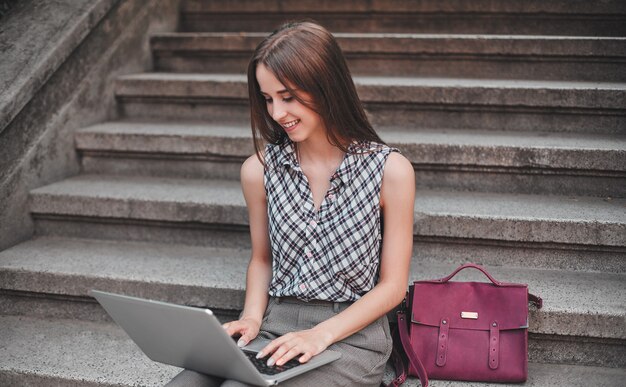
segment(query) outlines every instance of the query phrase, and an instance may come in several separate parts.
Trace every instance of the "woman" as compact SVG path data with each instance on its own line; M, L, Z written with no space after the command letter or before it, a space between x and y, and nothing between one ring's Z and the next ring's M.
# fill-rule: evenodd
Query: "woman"
M281 365L293 358L303 363L328 348L343 353L339 360L284 382L285 386L379 386L392 346L386 313L399 304L405 295L412 247L413 213L415 189L414 172L409 160L384 144L368 122L339 46L327 29L310 22L285 24L259 44L248 67L248 81L254 142L257 153L246 160L241 169L241 182L249 213L252 253L247 273L247 286L244 309L238 320L223 324L229 335L241 335L238 342L241 347L259 335L273 340L259 354L271 365ZM198 381L220 385L221 381L196 374ZM268 144L262 152L259 135ZM221 385L242 385L233 380Z

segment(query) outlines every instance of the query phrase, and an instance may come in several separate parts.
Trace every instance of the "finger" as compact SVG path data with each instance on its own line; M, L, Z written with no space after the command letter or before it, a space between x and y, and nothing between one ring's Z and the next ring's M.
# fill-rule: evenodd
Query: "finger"
M276 365L281 366L301 353L297 346L292 348L288 351L281 357L277 360Z
M272 355L270 359L268 359L268 365L271 366L275 364L289 351L293 348L294 348L296 344L294 343L286 343L282 345L281 345Z
M298 359L300 363L305 363L309 361L312 357L313 356L311 352L306 352Z
M227 334L231 336L232 336L237 333L241 333L245 330L245 325L242 324L238 321L234 321L228 324L230 325L226 328L226 330Z
M237 344L239 347L243 347L247 345L252 340L257 336L255 335L254 335L250 332L246 332L248 333L243 334L238 341Z
M274 352L276 349L289 340L289 333L278 338L273 340L264 347L258 354L258 358L264 357L269 354Z

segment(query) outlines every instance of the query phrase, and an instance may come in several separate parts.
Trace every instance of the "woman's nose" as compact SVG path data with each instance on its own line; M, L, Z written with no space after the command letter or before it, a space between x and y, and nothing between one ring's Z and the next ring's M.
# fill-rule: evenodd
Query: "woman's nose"
M286 116L286 109L279 103L274 103L272 107L273 108L271 113L272 117L275 121L279 121Z

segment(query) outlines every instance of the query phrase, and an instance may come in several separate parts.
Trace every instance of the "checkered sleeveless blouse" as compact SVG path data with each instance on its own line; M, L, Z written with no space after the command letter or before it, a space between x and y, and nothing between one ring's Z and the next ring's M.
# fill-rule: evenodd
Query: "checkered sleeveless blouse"
M293 143L288 140L284 145L267 145L265 151L266 168L264 178L269 220L269 233L273 263L273 275L268 294L275 297L293 296L305 301L316 299L340 302L355 301L374 287L378 278L382 237L381 228L380 194L384 164L390 152L399 150L377 143L363 142L350 145L342 163L331 177L330 187L323 200L320 209L316 211L308 181L297 160Z

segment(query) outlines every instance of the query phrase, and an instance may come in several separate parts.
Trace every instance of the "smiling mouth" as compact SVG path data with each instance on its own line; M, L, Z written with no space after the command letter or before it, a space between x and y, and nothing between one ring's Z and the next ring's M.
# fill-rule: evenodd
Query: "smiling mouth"
M288 129L292 128L300 122L300 119L298 119L282 124L283 128Z

